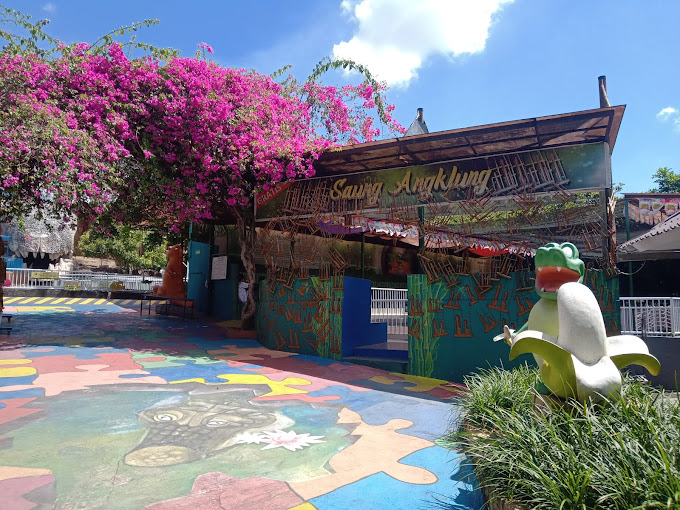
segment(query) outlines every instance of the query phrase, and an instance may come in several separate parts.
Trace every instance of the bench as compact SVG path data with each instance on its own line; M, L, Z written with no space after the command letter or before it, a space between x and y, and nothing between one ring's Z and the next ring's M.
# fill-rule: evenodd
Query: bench
M8 336L11 332L13 327L8 324L11 320L13 318L13 314L11 314L3 313L0 322L0 332L5 332ZM6 318L6 323L5 321Z
M182 307L183 309L181 318L186 319L187 315L187 311L189 312L188 316L193 318L193 306L189 306L189 302L193 305L193 300L188 298L173 297L150 294L148 294L141 297L140 304L140 316L142 316L144 307L146 302L149 316L151 312L151 305L153 301L168 301L171 305L170 301L181 302L183 303Z

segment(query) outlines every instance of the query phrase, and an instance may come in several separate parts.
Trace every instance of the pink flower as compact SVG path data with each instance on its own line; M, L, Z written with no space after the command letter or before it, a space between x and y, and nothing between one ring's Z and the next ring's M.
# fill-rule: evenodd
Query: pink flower
M325 436L312 436L308 433L298 434L292 430L288 431L276 430L276 431L260 433L250 433L248 432L237 435L235 439L237 444L259 444L264 443L267 445L260 449L264 450L282 447L290 451L295 451L311 445L326 442L321 439Z
M313 82L299 85L292 79L285 89L269 77L241 69L228 69L199 59L173 58L161 65L152 58L129 61L119 44L113 44L105 55L90 54L88 45L62 46L62 56L46 62L35 55L0 54L0 86L8 99L7 117L0 129L0 168L7 168L0 181L4 187L12 187L12 205L18 204L19 211L40 205L45 196L28 183L41 181L41 189L49 193L58 213L76 212L89 220L106 211L113 213L115 221L138 219L139 210L153 210L159 220L176 226L188 221L203 222L211 217L215 203L226 201L232 207L249 207L256 191L287 180L307 178L314 174L314 163L324 151L349 143L369 140L379 134L371 119L377 110L387 112L381 118L391 131L404 131L392 118L393 106L385 103L382 84L330 87ZM211 55L214 51L205 41L198 47ZM130 161L133 157L154 161L149 163Z
M203 49L209 53L209 54L213 54L213 49L211 46L204 42L203 42L198 45L199 48Z

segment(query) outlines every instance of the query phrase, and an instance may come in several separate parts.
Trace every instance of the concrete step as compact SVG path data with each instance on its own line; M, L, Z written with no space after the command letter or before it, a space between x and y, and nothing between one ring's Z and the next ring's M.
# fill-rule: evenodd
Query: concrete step
M408 361L408 342L398 341L390 341L381 343L359 347L355 349L352 355L354 356L376 358L405 361Z
M379 356L370 356L356 355L343 358L344 361L360 365L368 366L385 370L392 372L396 372L407 373L408 367L408 359L394 358Z

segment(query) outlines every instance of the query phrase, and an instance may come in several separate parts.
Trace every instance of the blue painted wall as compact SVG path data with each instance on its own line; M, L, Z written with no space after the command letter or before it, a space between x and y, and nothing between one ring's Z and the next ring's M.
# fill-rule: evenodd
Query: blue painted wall
M208 288L206 284L210 275L210 246L205 243L191 241L189 244L189 251L187 297L194 300L195 306L202 314L208 310Z
M344 292L342 312L343 316L342 331L342 357L351 356L357 347L375 344L387 341L387 324L371 324L371 281L352 277L344 277Z
M225 320L240 319L234 311L234 306L237 300L236 292L239 276L239 264L228 264L227 279L223 280L212 280L212 294L210 315Z

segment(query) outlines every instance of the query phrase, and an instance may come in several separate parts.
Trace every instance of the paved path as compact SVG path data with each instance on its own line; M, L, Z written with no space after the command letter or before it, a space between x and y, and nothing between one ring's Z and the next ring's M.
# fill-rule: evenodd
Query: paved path
M447 400L457 389L443 381L392 374L377 369L265 349L253 340L228 339L220 325L155 316L143 316L112 303L67 304L70 311L45 304L17 304L12 335L0 337L0 509L25 510L33 508L193 510L232 509L274 510L353 509L480 509L480 498L465 470L458 468L461 456L435 444L457 418L456 408Z

